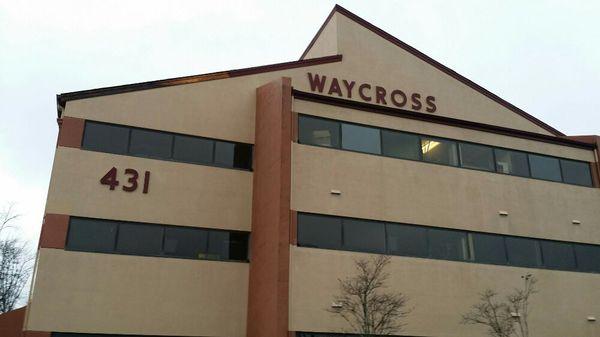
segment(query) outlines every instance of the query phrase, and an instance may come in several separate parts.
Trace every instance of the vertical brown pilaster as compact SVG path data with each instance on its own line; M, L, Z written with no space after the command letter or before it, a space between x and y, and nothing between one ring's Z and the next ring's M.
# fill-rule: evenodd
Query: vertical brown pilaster
M255 129L252 220L251 249L247 327L247 337L288 337L289 283L290 201L291 173L291 136L292 130L291 97L291 79L281 78L257 89L256 123Z
M39 248L50 248L63 249L65 248L67 235L70 216L69 215L55 214L45 214L42 226L39 243Z

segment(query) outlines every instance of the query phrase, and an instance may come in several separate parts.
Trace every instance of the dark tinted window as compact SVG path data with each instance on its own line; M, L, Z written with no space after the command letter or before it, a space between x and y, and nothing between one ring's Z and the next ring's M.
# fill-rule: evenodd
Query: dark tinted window
M244 261L248 259L248 233L229 232L229 259L234 260L239 260Z
M467 143L459 143L461 166L463 167L483 170L492 171L495 169L494 164L493 152L492 148L487 146Z
M477 262L496 264L507 264L506 252L504 244L504 237L499 235L486 234L480 233L472 233L473 249L473 260Z
M381 154L381 141L380 130L376 128L362 126L342 123L342 148L362 152L377 154Z
M215 164L222 166L246 169L251 169L252 151L252 146L247 144L236 144L228 142L216 141L215 150Z
M531 168L531 176L534 178L556 181L561 181L561 172L559 162L560 161L556 158L532 154L529 154L529 160Z
M129 128L120 126L90 122L86 122L82 146L84 149L111 153L120 154L126 154L128 149L129 137Z
M420 141L419 136L416 135L403 133L386 130L382 130L382 153L387 156L405 159L420 160Z
M119 227L117 246L117 251L126 254L158 256L162 254L163 230L163 226L141 224L121 223Z
M500 149L495 149L496 165L497 172L513 175L528 177L529 175L529 166L527 157L527 153L522 152Z
M91 219L71 218L70 222L66 247L67 249L94 252L110 252L114 250L117 230L117 224L116 222Z
M303 116L299 116L299 142L303 144L307 144L339 148L340 146L340 123L338 122Z
M189 258L199 259L203 258L207 251L208 237L208 233L207 231L194 228L172 227L165 227L164 252L166 255Z
M184 162L199 163L212 163L213 159L213 151L214 141L202 138L179 135L175 135L174 142L174 146L173 159Z
M427 231L425 228L421 227L407 225L393 224L386 224L387 240L387 250L391 255L398 255L424 257L428 257L427 238Z
M600 246L589 245L581 244L574 244L574 246L577 262L578 270L582 271L593 272L600 272Z
M249 170L252 169L252 145L248 144L236 144L234 150L234 160L233 167L236 168L245 169Z
M166 133L156 131L137 129L131 129L131 135L130 148L129 150L130 154L139 156L159 158L166 159L171 158L171 150L173 135Z
M539 247L537 241L533 239L512 237L506 237L505 240L509 263L516 266L533 267L539 267L541 264L541 259Z
M385 253L385 232L384 223L364 220L346 219L343 222L343 241L345 249L367 252L380 253Z
M247 260L247 234L222 231L210 231L208 238L208 252L205 257L209 259L228 260Z
M455 142L436 138L422 137L421 140L421 148L423 159L424 161L441 164L456 166L458 165L457 148Z
M468 254L468 250L466 233L458 231L439 229L428 229L429 241L429 247L430 257L439 259L456 260L465 260L469 258Z
M592 181L590 167L589 163L585 162L576 161L561 159L561 166L563 178L564 182L574 184L585 186L592 186Z
M575 269L576 264L575 259L573 248L569 243L550 241L540 241L541 246L544 265L545 267L566 270L571 270Z
M306 214L299 214L297 223L298 229L298 245L308 247L335 249L341 249L342 245L342 226L340 218Z

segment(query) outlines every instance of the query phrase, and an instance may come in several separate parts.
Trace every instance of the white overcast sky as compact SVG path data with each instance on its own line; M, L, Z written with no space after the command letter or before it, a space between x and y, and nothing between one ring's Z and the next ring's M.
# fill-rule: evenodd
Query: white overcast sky
M21 215L22 234L36 245L42 219L57 134L55 95L59 93L296 60L312 38L336 2L311 0L285 1L59 1L0 0L0 205L15 201L17 210ZM528 112L569 135L600 134L600 1L340 1L339 4Z

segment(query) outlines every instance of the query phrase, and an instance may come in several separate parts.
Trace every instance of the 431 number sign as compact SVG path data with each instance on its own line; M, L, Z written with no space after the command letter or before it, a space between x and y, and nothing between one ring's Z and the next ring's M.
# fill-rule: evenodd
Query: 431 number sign
M124 170L124 174L128 176L127 184L122 185L122 190L128 192L133 192L137 190L138 186L138 182L139 174L137 170L129 168ZM117 180L118 171L116 167L112 167L100 180L101 185L108 185L111 191L116 189L114 188L120 185L118 178ZM150 175L150 171L145 171L143 179L143 186L142 193L147 194L149 189Z

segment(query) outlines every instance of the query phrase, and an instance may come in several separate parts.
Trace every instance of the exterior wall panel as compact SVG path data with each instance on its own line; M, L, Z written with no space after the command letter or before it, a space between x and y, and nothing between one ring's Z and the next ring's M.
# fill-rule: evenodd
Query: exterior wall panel
M532 272L539 280L537 286L540 292L531 298L530 328L532 335L550 337L575 336L597 336L600 332L600 328L597 324L586 321L588 316L597 316L600 311L600 289L597 285L600 281L600 275L475 264L404 257L392 257L388 270L390 275L387 291L401 292L409 298L408 307L414 309L405 321L407 325L402 335L414 336L477 337L487 335L484 327L460 325L461 314L466 313L478 299L478 293L487 288L496 289L502 297L516 287L521 287L521 276ZM347 323L340 318L325 311L331 305L334 295L338 293L338 280L355 274L354 260L358 258L368 258L375 255L297 247L291 247L290 287L290 330L298 331L336 332L349 330Z
M46 208L46 213L51 213L85 217L213 228L250 231L251 218L252 172L199 165L117 155L60 147L57 148ZM123 174L126 168L136 169L139 173L138 189L132 193L121 190L130 176ZM113 167L117 168L120 185L111 191L108 186L100 184L100 179ZM151 171L148 194L142 193L142 182L145 171Z
M600 190L597 189L445 166L311 146L294 143L292 147L292 208L297 211L345 216L468 230L569 241L600 244ZM341 191L340 196L329 193L333 189ZM500 216L499 211L507 211L509 216ZM574 219L581 221L581 225L572 225Z
M74 252L52 249L41 249L38 258L38 267L25 330L41 331L186 336L208 336L245 337L247 295L248 287L248 263L202 261Z

